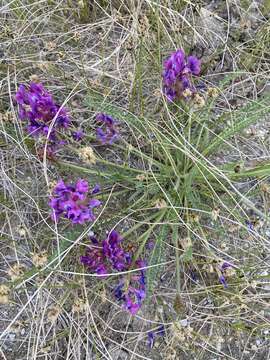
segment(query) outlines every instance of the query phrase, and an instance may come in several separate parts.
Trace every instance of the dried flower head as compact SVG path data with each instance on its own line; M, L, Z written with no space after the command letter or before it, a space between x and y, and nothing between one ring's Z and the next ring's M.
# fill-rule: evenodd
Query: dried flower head
M10 291L9 287L3 284L1 285L0 286L0 304L8 304L9 302L9 295Z
M176 349L173 346L169 346L165 352L163 352L163 359L166 360L175 360L177 355Z
M189 237L184 237L186 238L181 238L179 241L179 243L182 247L185 251L186 250L190 248L190 246L192 246L191 238Z
M4 113L0 113L0 123L1 121L6 122L12 122L13 120L13 113L11 111L7 111Z
M86 300L81 298L77 298L73 304L72 307L72 313L80 313L84 312L87 308L87 304Z
M189 341L192 336L193 329L189 326L182 326L181 322L174 322L173 325L172 329L173 331L173 336L178 340L176 341L185 342Z
M139 17L138 26L138 30L139 34L144 35L146 34L148 30L150 25L149 26L149 21L146 15L144 15Z
M133 36L131 34L126 40L124 44L124 47L129 51L134 50L137 46L136 42Z
M146 180L146 175L142 174L138 174L136 177L137 180L142 181Z
M49 66L50 66L48 61L42 61L38 62L36 66L37 66L37 68L44 72L45 70L46 72L49 68Z
M75 30L73 37L76 42L79 42L81 40L81 36L82 37L80 32L76 31Z
M78 153L79 153L79 157L86 163L91 164L95 164L96 162L96 157L94 152L92 148L93 147L87 146L82 148L81 148Z
M190 216L190 218L189 218L191 222L198 223L199 223L200 219L200 215L196 213L191 213Z
M193 99L194 105L197 108L201 108L205 105L205 101L203 97L204 96L198 95L200 94L195 94Z
M32 261L35 267L42 267L47 264L48 259L48 255L46 251L45 250L40 253L36 253L32 255Z
M183 97L186 98L191 97L193 95L192 91L188 88L184 90L183 93Z
M270 185L265 183L261 183L260 186L260 190L265 193L268 194L270 194Z
M163 199L157 199L154 204L155 208L159 209L163 209L167 207L167 204L165 200Z
M153 92L153 96L159 99L161 97L162 93L160 89L155 89Z
M220 209L216 207L212 210L211 216L213 221L217 221L218 218L220 213Z
M49 195L51 195L57 183L57 181L55 180L53 180L49 182L48 185L48 191Z
M246 17L242 17L240 21L240 28L243 30L247 30L251 28L251 24L252 26L251 20Z
M38 81L39 83L39 76L37 74L33 74L29 77L30 81L37 83Z
M17 321L11 326L10 330L17 335L19 335L23 329L24 323L21 321Z
M55 323L61 313L61 309L60 306L56 305L57 306L53 306L49 308L47 315L48 320L52 323Z
M25 266L22 264L16 263L8 269L8 274L12 281L15 281L20 278L23 274L25 270Z
M19 226L17 230L19 236L21 237L25 237L27 233L26 230L23 226Z
M207 90L207 96L212 98L216 98L219 94L219 92L217 88L213 87L209 87Z
M185 312L186 310L185 304L184 303L181 298L179 294L176 294L173 307L177 314L181 314Z
M54 50L57 46L58 45L54 42L52 41L48 41L50 42L45 43L45 49L49 51L50 51Z

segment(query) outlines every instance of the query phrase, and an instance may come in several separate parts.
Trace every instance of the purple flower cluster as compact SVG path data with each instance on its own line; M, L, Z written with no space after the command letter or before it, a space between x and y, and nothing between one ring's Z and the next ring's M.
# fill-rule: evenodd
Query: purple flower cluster
M198 76L200 72L200 68L201 64L199 59L194 56L190 56L186 57L184 51L181 49L179 49L172 54L164 63L164 69L162 74L163 78L163 91L165 95L169 101L173 101L178 99L182 97L187 97L189 93L190 95L195 92L195 88L192 83L192 75Z
M66 185L63 180L58 181L53 191L53 195L50 200L49 204L52 209L52 216L55 221L58 221L61 216L67 218L74 224L83 224L86 222L95 220L95 216L93 213L93 209L101 205L100 201L96 199L89 199L89 186L87 180L79 179L75 185L70 184ZM90 194L91 195L97 192L95 187Z
M106 276L110 272L114 270L121 271L127 270L131 263L131 259L130 254L124 251L121 245L122 239L120 235L117 231L113 230L107 235L109 236L99 244L99 243L96 237L91 236L90 239L92 241L92 245L87 248L85 255L81 256L80 260L82 264L86 266L90 270L98 274Z
M155 338L158 336L165 336L165 330L164 325L162 325L159 327L154 331L149 331L147 335L148 335L148 346L151 348L153 348L155 342Z
M56 134L55 130L60 128L65 129L69 126L70 120L65 108L61 108L58 104L55 103L50 93L45 90L42 84L33 82L28 86L24 85L20 85L15 97L19 107L19 116L21 120L27 120L28 122L27 130L29 135L38 137L42 135L46 137L50 140L56 141ZM49 128L52 122L54 120L54 125L49 133Z
M131 276L129 283L127 285L124 279L121 281L119 285L115 288L114 293L115 296L118 300L123 302L123 307L127 310L134 316L142 306L142 302L145 298L146 294L146 283L145 272L146 263L142 260L137 260L136 265L141 268L137 274Z
M234 268L234 265L233 265L228 262L223 262L221 266L219 266L219 270L220 274L219 279L220 283L225 287L223 288L227 288L228 286L226 279L226 270L230 268Z
M113 230L108 235L106 239L100 242L93 236L89 237L92 243L86 250L85 254L80 257L80 262L91 271L104 277L114 270L121 271L125 271L130 269L132 262L132 255L124 250L121 245L123 239L117 231ZM117 299L123 303L125 309L129 311L134 316L140 308L145 297L146 286L145 275L145 262L141 260L137 260L136 265L140 269L139 272L131 276L127 285L124 277L114 290L114 294Z
M76 141L80 141L82 140L84 136L84 132L82 130L78 130L72 133L73 140L74 139Z
M112 145L111 144L115 142L119 137L119 132L117 128L118 122L110 116L106 114L102 113L98 113L96 116L96 120L100 123L101 123L101 126L96 129L97 140L101 142L103 145L108 144Z

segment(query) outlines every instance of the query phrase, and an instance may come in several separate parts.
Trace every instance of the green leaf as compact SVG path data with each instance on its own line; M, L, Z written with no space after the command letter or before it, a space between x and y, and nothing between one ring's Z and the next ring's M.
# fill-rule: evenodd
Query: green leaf
M151 256L149 262L149 266L154 265L161 263L164 259L164 247L169 231L169 227L165 225L163 225L160 229L160 234L157 236L154 249L152 251ZM152 294L154 286L154 283L157 279L161 272L162 267L160 266L153 266L155 267L150 267L147 272L148 295L150 297Z
M226 141L260 119L269 112L270 107L269 106L269 96L267 96L258 101L254 101L250 104L247 105L241 110L231 114L234 118L233 121L233 125L227 128L215 137L209 145L203 152L204 156L208 155L212 153L220 147L226 145Z
M264 0L263 7L263 14L265 15L269 15L270 11L270 0Z
M193 247L191 246L189 246L185 251L181 257L182 257L183 262L190 262L193 258Z

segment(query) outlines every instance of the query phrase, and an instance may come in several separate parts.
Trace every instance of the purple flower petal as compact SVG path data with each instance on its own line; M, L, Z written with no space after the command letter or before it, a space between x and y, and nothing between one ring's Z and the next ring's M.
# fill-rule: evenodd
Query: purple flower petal
M119 137L119 133L117 127L118 122L110 116L106 114L102 113L98 113L96 116L96 120L101 123L102 123L102 126L97 128L96 131L97 140L101 142L103 145L108 144L112 145L111 144L115 142Z
M149 348L153 348L154 344L154 334L151 330L147 335L148 335L148 346Z
M225 287L223 288L228 288L228 286L224 275L221 275L219 278L220 283Z
M101 188L99 184L96 184L93 189L91 193L94 194L96 194L100 192L101 190Z
M199 59L198 59L194 56L189 56L187 59L187 66L190 70L193 75L199 75L201 68L201 63Z
M78 191L80 193L87 193L89 190L88 182L87 181L83 179L79 179L76 184L76 191Z
M72 133L72 136L75 141L80 141L82 140L84 136L84 132L82 130L78 130L78 131Z
M89 206L92 208L97 207L101 205L101 201L100 201L96 199L91 199L89 202Z

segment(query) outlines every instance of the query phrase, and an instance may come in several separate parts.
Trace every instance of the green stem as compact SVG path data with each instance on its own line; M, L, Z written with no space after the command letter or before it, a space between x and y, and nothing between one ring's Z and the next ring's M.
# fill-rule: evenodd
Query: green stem
M176 284L177 292L180 296L181 291L181 287L180 272L180 260L179 251L178 246L179 248L178 241L178 230L177 226L173 226L172 229L172 236L175 248L176 260Z

